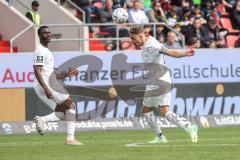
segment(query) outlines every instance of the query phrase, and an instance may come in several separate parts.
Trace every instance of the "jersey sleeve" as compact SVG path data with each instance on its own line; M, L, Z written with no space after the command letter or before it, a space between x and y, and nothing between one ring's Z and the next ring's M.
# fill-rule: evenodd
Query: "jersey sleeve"
M168 49L169 48L164 47L164 45L160 43L156 40L155 45L154 44L155 49L157 49L159 54L166 54Z
M44 52L36 51L34 55L34 65L44 65L45 61L45 56Z

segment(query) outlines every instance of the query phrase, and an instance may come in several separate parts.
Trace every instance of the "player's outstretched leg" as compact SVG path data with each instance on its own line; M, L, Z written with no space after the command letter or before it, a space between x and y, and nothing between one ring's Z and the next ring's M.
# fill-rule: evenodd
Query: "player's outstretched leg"
M197 143L198 139L198 128L195 124L191 124L186 118L182 117L181 117L178 115L169 110L169 106L160 106L160 115L164 116L163 117L167 118L167 120L176 125L182 128L188 133L190 137L192 142L195 143Z
M153 140L148 143L155 144L167 143L167 139L166 138L162 133L159 125L158 120L155 116L152 110L154 109L149 107L144 106L143 109L143 114L146 119L147 122L151 129L155 132L156 136Z
M83 145L83 144L76 140L75 137L76 120L76 113L75 108L76 108L74 103L72 101L70 97L62 104L61 104L59 108L55 108L58 110L58 109L61 110L65 110L66 115L66 119L64 120L66 120L67 128L67 138L65 142L66 145Z
M34 120L36 127L37 131L40 135L44 135L44 130L45 132L44 126L46 122L53 122L65 119L65 117L64 113L60 112L53 112L45 116L35 116L33 120Z

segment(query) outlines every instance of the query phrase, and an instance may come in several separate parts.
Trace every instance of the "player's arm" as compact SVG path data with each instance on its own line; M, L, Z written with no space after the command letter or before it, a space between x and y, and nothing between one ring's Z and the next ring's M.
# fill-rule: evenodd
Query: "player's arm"
M179 58L189 56L193 56L195 52L195 50L191 48L187 48L189 49L181 51L179 50L167 49L165 53L167 55L172 57Z
M52 94L50 90L45 83L42 77L41 73L42 69L42 65L33 65L34 71L35 76L39 83L42 87L44 90L46 95L49 99L53 99L53 98Z
M76 76L79 72L78 70L74 68L75 69L71 69L68 73L64 72L57 74L56 75L57 79L61 79L62 80L68 77Z

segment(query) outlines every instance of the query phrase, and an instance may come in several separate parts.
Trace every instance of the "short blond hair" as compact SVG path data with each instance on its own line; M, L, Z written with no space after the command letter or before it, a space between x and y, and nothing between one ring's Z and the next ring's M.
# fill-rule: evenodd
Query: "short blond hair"
M132 26L130 29L130 34L137 34L145 32L144 31L143 27L141 26Z

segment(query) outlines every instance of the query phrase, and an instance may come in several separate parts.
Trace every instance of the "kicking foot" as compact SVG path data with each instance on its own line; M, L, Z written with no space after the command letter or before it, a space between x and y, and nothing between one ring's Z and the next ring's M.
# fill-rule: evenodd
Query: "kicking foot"
M167 141L166 137L162 135L161 138L157 137L155 137L155 139L147 143L154 144L160 144L167 143Z
M190 137L192 142L195 143L199 142L198 141L198 133L197 135L198 131L198 127L196 125L192 125L188 127L187 131Z
M65 145L84 145L84 144L76 140L66 140L65 143Z
M41 117L37 116L35 116L33 120L34 120L34 122L36 125L37 132L41 135L44 135L44 122Z

